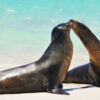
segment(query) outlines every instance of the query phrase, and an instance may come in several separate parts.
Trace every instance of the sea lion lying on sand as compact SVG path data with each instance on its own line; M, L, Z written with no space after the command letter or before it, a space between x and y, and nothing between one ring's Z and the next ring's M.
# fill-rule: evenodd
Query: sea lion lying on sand
M90 61L89 63L78 67L73 69L68 72L64 81L64 82L71 83L75 82L76 83L84 83L93 84L97 86L100 86L100 42L95 35L91 32L89 28L83 24L74 20L70 20L70 22L69 22L71 27L75 33L80 39L84 45L88 52L89 53Z
M72 43L70 39L70 33L69 35L70 30L70 26L69 23L63 23L65 24L61 24L55 27L52 32L52 41L51 43L43 55L38 61L28 64L14 68L6 70L0 72L0 94L3 93L17 93L34 92L38 92L45 91L53 93L59 93L63 92L61 90L62 86L61 84L64 79L69 67L72 56L72 54L73 48Z

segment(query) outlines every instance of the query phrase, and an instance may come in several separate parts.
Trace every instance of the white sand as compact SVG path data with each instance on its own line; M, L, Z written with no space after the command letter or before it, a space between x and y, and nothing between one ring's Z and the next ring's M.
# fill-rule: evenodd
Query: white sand
M68 93L66 94L70 94L68 95L64 95L52 94L44 92L40 93L31 93L15 94L8 94L0 95L0 100L90 100L88 99L93 100L100 100L100 94L99 96L100 90L98 87L95 87L83 84L63 84L64 86L64 91ZM15 56L17 55L9 56L0 56L0 58L3 58L1 59L0 60L0 70L2 70L16 66L32 62L33 61L34 61L40 57L40 55L39 54L35 56L35 55L33 56L29 54L25 54L27 55L23 55ZM88 55L85 51L85 53L74 53L74 54L71 65L70 69L82 64L84 64L88 62ZM90 86L86 88L82 88L85 87L88 86Z

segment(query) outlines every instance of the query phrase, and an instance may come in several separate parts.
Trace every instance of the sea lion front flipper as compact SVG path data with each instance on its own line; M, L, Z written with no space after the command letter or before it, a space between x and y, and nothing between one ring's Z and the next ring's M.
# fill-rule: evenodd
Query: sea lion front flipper
M52 93L60 94L63 86L62 84L56 85L55 83L57 82L52 81L51 83L50 81L47 89L47 92Z
M59 94L68 95L70 94L66 92L62 89L63 85L62 84L58 84L60 85L53 87L55 88L49 89L47 89L47 92L50 93Z
M63 88L63 87L62 83L58 85L58 88Z
M49 93L60 94L69 94L67 93L62 89L63 87L62 83L57 85L56 85L54 81L52 81L49 85L47 89L48 94Z

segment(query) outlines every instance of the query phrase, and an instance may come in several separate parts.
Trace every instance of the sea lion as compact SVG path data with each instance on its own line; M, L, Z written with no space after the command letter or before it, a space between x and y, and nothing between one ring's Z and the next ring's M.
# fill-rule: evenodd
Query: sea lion
M41 92L46 91L52 93L60 93L62 92L61 87L62 89L62 85L61 84L64 79L66 74L69 67L72 56L72 49L73 51L72 43L71 41L69 31L70 33L70 27L69 23L64 23L55 27L52 32L52 40L49 46L40 59L35 62L34 62L24 65L14 68L6 70L0 72L0 94L3 93L18 93L35 92Z
M93 84L97 86L100 86L100 42L97 38L91 31L88 27L81 23L74 20L70 20L70 22L69 22L71 27L75 33L80 39L84 45L88 52L89 53L90 61L89 63L78 67L73 69L68 72L64 81L65 82L69 82L82 83Z

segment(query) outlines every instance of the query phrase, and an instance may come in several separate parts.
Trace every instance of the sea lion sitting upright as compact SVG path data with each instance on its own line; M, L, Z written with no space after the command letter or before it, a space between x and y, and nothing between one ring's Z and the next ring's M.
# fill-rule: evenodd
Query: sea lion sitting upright
M55 27L52 32L52 39L51 43L43 55L38 61L25 65L10 69L6 70L0 72L0 93L19 93L32 92L36 92L45 91L53 93L60 93L61 91L61 84L64 79L66 74L69 67L72 56L72 49L73 51L72 43L70 39L70 33L69 35L70 27L69 23L63 23L65 24L61 24Z
M84 45L88 52L89 53L90 61L89 63L78 67L73 69L67 73L66 77L64 82L71 82L80 83L84 83L93 84L97 86L100 86L100 42L96 37L90 30L88 27L81 23L74 20L70 20L70 25L73 30L75 33L80 39Z

